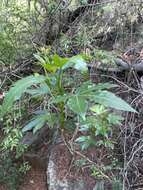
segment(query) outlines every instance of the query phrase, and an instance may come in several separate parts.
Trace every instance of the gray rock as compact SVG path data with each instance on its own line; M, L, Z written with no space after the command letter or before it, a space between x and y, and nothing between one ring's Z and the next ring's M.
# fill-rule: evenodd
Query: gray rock
M58 172L57 165L58 164L55 158L57 157L56 149L53 148L51 151L51 153L49 159L47 171L47 178L48 190L88 190L88 189L84 183L84 181L82 180L71 180L65 177L66 178L61 179L60 180L58 176L62 169L62 167L60 171L59 170ZM68 172L68 167L67 170Z

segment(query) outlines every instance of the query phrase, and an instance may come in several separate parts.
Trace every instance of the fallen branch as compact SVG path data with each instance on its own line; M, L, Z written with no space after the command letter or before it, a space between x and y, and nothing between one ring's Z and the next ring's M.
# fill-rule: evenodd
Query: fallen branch
M95 63L94 65L88 64L89 71L90 69L94 69L108 72L120 72L133 70L137 72L143 72L143 61L142 59L139 63L133 64L131 65L124 61L124 60L117 58L115 61L115 62L117 66L118 67L109 67L97 66Z

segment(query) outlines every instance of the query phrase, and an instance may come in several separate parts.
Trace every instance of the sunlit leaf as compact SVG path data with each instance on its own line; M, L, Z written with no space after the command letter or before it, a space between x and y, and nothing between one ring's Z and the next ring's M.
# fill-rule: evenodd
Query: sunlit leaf
M88 106L88 104L85 98L81 96L75 95L73 96L71 96L68 101L67 104L70 109L75 113L78 114L82 114L86 113Z
M103 91L96 94L96 95L91 97L93 101L94 100L97 104L98 103L107 107L113 108L119 110L131 112L136 112L136 110L134 109L127 103L119 97L118 97L114 94L110 92L106 91Z
M58 66L55 65L50 63L44 63L43 66L48 72L54 73L58 70Z
M68 61L62 68L64 70L68 68L73 68L82 72L84 72L88 71L88 69L87 65L85 61L81 55L79 55L71 57Z
M110 113L112 114L109 114L107 118L110 124L117 125L121 124L121 120L122 122L124 118L119 115L117 115Z
M102 114L107 111L103 105L97 105L99 104L92 106L90 109L91 111L96 113L98 115Z

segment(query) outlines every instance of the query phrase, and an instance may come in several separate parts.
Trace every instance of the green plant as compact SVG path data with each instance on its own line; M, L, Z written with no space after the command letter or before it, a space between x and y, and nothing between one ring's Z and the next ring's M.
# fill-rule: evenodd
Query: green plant
M19 170L20 173L24 174L28 173L26 172L28 171L32 168L31 167L28 162L24 162L24 163L20 165Z
M71 122L74 127L79 126L79 130L81 131L81 136L75 141L80 144L82 149L83 150L93 145L102 146L109 148L113 148L113 144L110 138L112 131L112 126L119 124L122 118L112 113L111 108L127 111L136 112L132 107L123 100L107 90L111 88L116 87L116 85L105 83L94 84L89 80L85 80L85 75L88 71L87 65L85 61L86 57L82 55L74 56L70 58L63 58L55 54L51 54L49 49L42 48L35 56L46 75L39 75L38 73L24 78L16 82L10 89L6 95L0 110L0 116L1 118L12 110L14 103L18 103L24 93L26 98L27 96L35 99L40 97L40 102L43 98L44 109L37 110L33 113L34 115L30 122L23 127L22 132L25 132L32 129L34 133L41 128L47 123L49 127L55 126L61 130L64 130L71 127ZM18 145L22 134L17 128L11 129L9 134L9 128L6 128L7 135L2 147L7 150L11 149L22 155L24 148ZM81 82L77 82L76 77L68 74L74 71L81 72ZM19 171L27 171L28 167L25 164ZM105 176L104 171L100 170L101 174ZM84 164L83 162L78 164Z
M85 26L81 25L80 27L80 31L76 34L74 41L75 44L77 48L82 47L83 48L84 47L85 48L91 46L92 41L92 37L88 35L88 30L87 32L88 28Z
M37 9L40 9L42 5L41 5L40 1L35 0L31 0L26 2L25 0L13 0L11 1L4 0L0 1L0 54L0 64L6 65L11 64L15 64L16 61L21 57L21 58L26 56L29 55L33 48L33 46L30 39L34 32L39 28L38 25L39 19L41 23L42 21L42 15L44 11L44 9L40 10L40 16Z
M23 113L24 115L23 107L22 103L20 108L19 105L11 110L11 112L4 117L3 122L3 134L2 139L0 145L0 149L3 153L4 152L14 153L16 159L20 157L27 149L28 148L27 145L23 144L20 142L23 136L20 126L20 120Z
M14 162L14 159L11 154L7 152L7 153L2 154L1 152L0 159L0 184L5 184L8 189L11 190L17 190L19 186L19 185L22 181L23 174L27 174L26 173L30 168L29 164L26 162L18 164L19 163Z
M86 63L84 59L84 56L80 55L74 56L70 58L64 58L60 57L56 54L52 55L50 54L49 50L43 49L42 53L35 54L35 56L44 70L46 75L41 75L37 74L26 77L16 82L11 88L7 94L2 105L0 113L1 117L11 110L14 102L18 101L24 93L29 94L33 97L43 96L44 99L47 98L47 103L44 110L40 110L35 112L35 117L23 128L23 132L34 129L34 133L41 128L47 122L50 128L57 123L61 129L65 129L65 123L71 118L75 118L75 122L83 123L90 119L95 123L99 117L103 116L103 114L97 114L102 107L100 105L126 111L136 112L132 107L120 98L116 96L112 93L105 90L116 86L108 83L102 84L94 84L90 81L85 81L80 84L75 84L75 86L71 86L65 82L67 78L71 81L77 82L72 77L65 75L66 71L72 68L83 73L87 72L88 70ZM95 133L107 136L108 127L103 126L98 124L98 128ZM108 122L110 118L111 121L111 116L109 114L106 123L113 124L113 121ZM88 117L88 113L92 113L93 116ZM95 115L99 115L97 119ZM95 110L98 106L98 110ZM96 105L93 107L94 103Z
M16 171L18 171L17 169L17 165L13 163L13 161L10 155L8 153L6 156L6 153L4 157L2 156L0 156L0 183L2 184L6 184L9 189L12 190L16 190L18 186L19 180L20 179L19 172Z
M4 116L3 126L4 124L3 131L3 135L1 136L0 151L1 151L0 158L0 183L6 185L8 189L13 190L17 190L18 187L21 181L23 174L27 174L26 173L30 168L30 166L25 162L19 162L19 159L27 149L27 145L23 144L20 142L23 135L21 129L18 124L20 120L22 114L18 106L18 108L13 108L10 114L8 114L5 118Z
M115 61L116 55L115 55L111 52L103 50L95 49L93 51L94 56L96 60L96 61L100 62L104 64L110 64L115 65Z
M81 145L81 149L83 150L86 149L91 146L95 145L96 146L103 146L107 148L113 148L113 144L109 137L109 134L111 138L112 130L112 126L120 124L120 122L124 119L118 115L116 115L107 109L102 105L96 104L90 108L90 112L89 116L86 117L86 119L81 121L80 124L80 128L79 130L84 133L83 137L82 135L78 138L75 140ZM108 93L110 98L114 98L114 95L112 94L106 92L106 96ZM101 100L101 104L104 104L104 99L101 98L101 96L100 96ZM112 106L114 105L114 99L113 99ZM97 99L98 101L98 96Z
M15 153L15 158L19 158L25 151L26 149L27 151L27 146L23 144L20 143L20 141L23 136L23 135L20 129L18 128L5 128L4 131L5 138L3 140L1 144L1 147L2 151L10 151L10 152L14 151Z

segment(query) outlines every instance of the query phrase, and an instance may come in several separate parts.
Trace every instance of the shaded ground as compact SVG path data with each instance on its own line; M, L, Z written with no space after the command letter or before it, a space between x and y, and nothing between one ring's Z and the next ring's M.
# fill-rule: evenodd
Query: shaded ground
M46 177L47 164L48 158L47 160L48 150L48 144L44 145L45 144L41 144L38 148L38 150L36 150L32 153L30 152L29 154L25 155L25 159L30 162L31 167L30 171L27 174L24 179L22 184L20 185L19 190L47 190L47 180L46 182L47 175Z
M20 185L19 190L47 190L46 183L46 174L45 176L46 172L45 171L37 168L33 168L33 166L31 169L24 178L23 181L24 182ZM9 189L5 187L1 185L0 185L0 190L7 190Z
M22 182L17 190L47 190L47 183L46 178L47 178L46 174L47 166L48 145L48 143L44 143L44 139L43 142L36 146L36 148L34 147L26 153L23 156L24 161L28 161L31 167L31 168L24 177L23 176ZM8 190L10 189L1 184L0 185L0 190Z
M40 168L38 169L39 168L35 169L37 168L32 168L27 174L24 180L24 181L19 188L19 190L47 190L46 181L46 174L45 176L46 172L44 170L40 170Z

